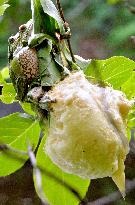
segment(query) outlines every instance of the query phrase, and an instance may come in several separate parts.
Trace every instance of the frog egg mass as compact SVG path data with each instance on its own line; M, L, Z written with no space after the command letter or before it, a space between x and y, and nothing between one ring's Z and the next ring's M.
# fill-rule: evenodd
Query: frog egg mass
M66 172L77 175L83 178L88 178L92 179L110 176L114 181L122 193L124 193L125 187L124 161L129 150L128 141L126 135L126 117L133 103L132 101L128 101L122 92L112 89L112 87L101 87L91 83L85 78L85 77L82 71L72 73L62 81L55 85L48 93L51 98L56 98L56 103L51 104L52 109L51 114L50 125L47 139L45 147L45 151L54 163Z

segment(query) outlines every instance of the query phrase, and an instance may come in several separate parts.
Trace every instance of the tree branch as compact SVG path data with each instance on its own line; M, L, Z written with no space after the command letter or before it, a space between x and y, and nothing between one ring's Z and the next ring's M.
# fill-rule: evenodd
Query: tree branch
M29 156L31 164L35 173L36 180L37 179L39 179L39 181L37 185L38 190L41 190L42 192L41 175L41 171L42 173L43 174L49 176L49 177L54 179L57 182L63 186L71 192L73 193L76 198L80 201L82 201L82 197L81 196L72 186L60 179L56 176L51 173L44 168L40 166L38 167L36 163L36 159L34 153L31 148L32 147L28 146L28 152L25 152L17 150L7 145L3 144L4 145L0 145L0 151L2 151L11 158L13 158L17 160L22 162L26 162L25 159L24 159L20 156L16 155L16 153L23 154L21 155L25 155L27 154Z
M101 204L99 205L104 205L112 203L121 198L121 196L120 192L116 191L117 192L114 192L107 196L102 197L94 201L87 203L85 204L88 205L97 205ZM135 188L135 178L134 180L130 181L132 180L126 180L126 194L127 194Z
M56 5L57 3L58 10L62 19L64 23L65 29L65 31L68 31L69 29L68 30L69 26L65 19L63 10L61 5L60 0L56 0ZM70 38L71 35L68 35L68 37L67 42L71 57L73 62L75 63L76 62L75 59L71 45Z
M40 170L37 166L37 164L34 152L33 153L32 148L29 144L28 149L28 153L32 167L33 167L33 171L35 178L36 185L38 190L38 192L42 201L43 205L49 205L46 200L44 194L42 187L42 179L41 175Z

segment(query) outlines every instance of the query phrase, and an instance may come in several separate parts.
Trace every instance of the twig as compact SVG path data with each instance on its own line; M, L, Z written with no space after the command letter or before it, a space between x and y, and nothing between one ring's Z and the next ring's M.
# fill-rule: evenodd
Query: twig
M66 22L64 15L64 13L61 5L60 0L56 0L56 3L61 17L64 23L65 22Z
M7 151L11 151L11 152L23 155L28 155L28 153L20 150L18 150L14 148L9 146L10 145L4 144L0 144L0 151L7 152Z
M61 5L60 0L56 0L56 2L58 9L59 12L62 20L63 20L65 28L65 31L69 30L68 29L68 24L65 19L63 10ZM70 38L71 35L68 35L68 37L67 42L68 46L71 56L73 62L75 63L76 62L75 59L72 49L71 45Z
M33 152L31 147L29 144L28 149L28 153L32 167L33 167L33 172L36 180L35 181L37 186L38 192L42 201L42 202L44 205L48 205L47 201L46 201L42 187L42 179L41 175L40 170L37 166L37 164L34 152Z
M67 183L62 180L48 171L44 168L40 166L37 167L35 159L34 160L35 155L33 156L32 152L31 152L29 147L28 149L30 150L27 152L23 152L10 147L11 146L6 145L2 144L4 145L0 145L0 151L5 152L3 153L7 155L11 158L13 158L17 160L25 163L26 161L25 159L15 154L18 153L23 155L25 154L29 155L32 166L35 170L35 175L39 180L39 185L38 183L37 188L40 188L41 186L41 177L40 179L41 174L38 172L42 172L42 174L46 175L51 178L52 178L57 182L63 186L71 192L73 193L76 198L80 201L82 201L82 198L78 192L71 186ZM9 151L13 151L11 152L9 154Z
M99 205L104 205L114 202L119 199L121 198L121 194L117 191L115 192L114 192L107 196L103 197L102 197L94 201L88 203L85 205L97 205L101 204ZM127 194L135 188L135 178L134 180L130 181L132 180L126 180L126 194Z

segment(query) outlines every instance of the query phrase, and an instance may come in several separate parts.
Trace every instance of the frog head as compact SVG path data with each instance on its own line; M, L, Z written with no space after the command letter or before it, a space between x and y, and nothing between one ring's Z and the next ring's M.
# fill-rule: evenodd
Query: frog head
M32 20L30 20L25 24L24 24L19 27L19 31L16 35L9 37L8 42L8 54L9 64L10 62L14 57L18 51L22 50L20 49L28 45L28 41L32 34L33 30L33 24Z

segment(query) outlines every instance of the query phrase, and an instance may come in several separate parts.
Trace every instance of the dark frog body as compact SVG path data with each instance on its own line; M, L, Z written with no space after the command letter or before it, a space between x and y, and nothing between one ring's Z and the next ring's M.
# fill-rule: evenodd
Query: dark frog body
M11 80L13 84L17 94L16 98L20 101L25 102L37 103L37 100L33 101L35 98L35 94L34 97L32 92L34 88L41 87L43 93L51 89L51 87L66 77L69 73L68 69L62 64L61 55L61 49L57 40L57 39L53 38L47 34L43 33L34 34L33 29L33 24L32 19L25 24L19 27L19 31L16 35L9 38L9 50L8 54L10 69L10 74ZM38 102L41 97L39 93ZM48 104L48 99L44 103L47 101Z
M39 72L37 53L35 48L29 48L28 43L29 40L32 35L33 28L33 24L31 19L27 24L22 25L19 27L19 31L15 36L11 36L9 39L9 50L8 55L10 67L10 76L15 89L17 94L17 99L21 101L25 101L26 100L26 96L28 92L33 86L38 84Z

